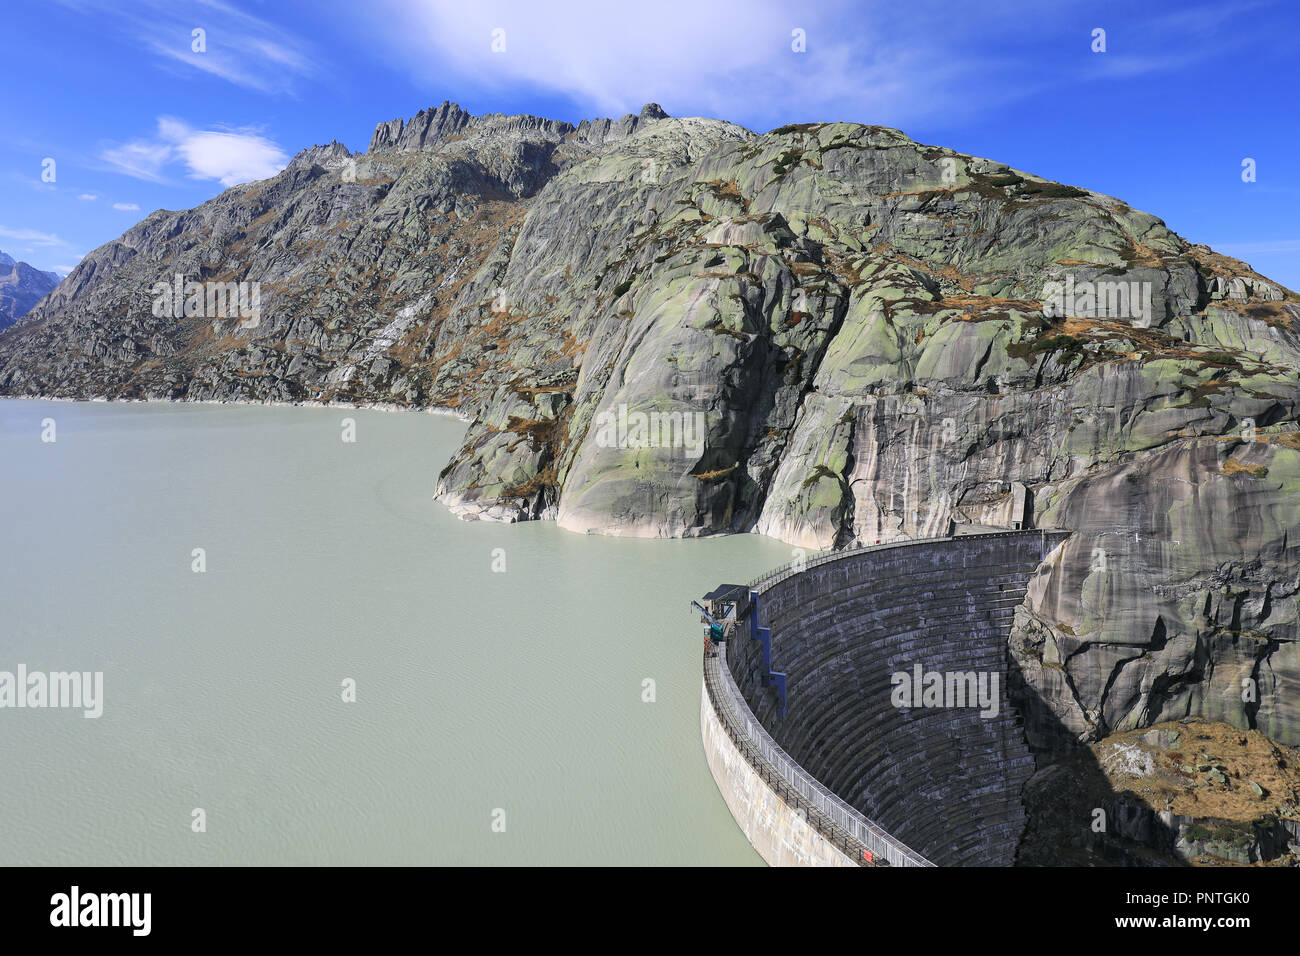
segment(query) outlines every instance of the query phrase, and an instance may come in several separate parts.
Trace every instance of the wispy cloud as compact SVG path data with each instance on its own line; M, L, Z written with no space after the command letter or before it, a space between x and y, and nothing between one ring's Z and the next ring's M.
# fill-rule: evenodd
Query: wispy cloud
M94 194L84 193L78 195L77 199L81 201L87 201L92 202L97 200L98 196Z
M113 203L112 207L114 210L125 211L139 211L140 208L138 204L118 202L119 203Z
M215 180L227 187L273 176L287 165L289 157L278 145L253 128L226 130L196 130L183 121L166 116L158 118L157 136L105 148L99 156L114 171L139 179L155 182L167 182L166 171L170 165L183 164L190 179Z
M55 234L41 232L36 230L21 228L11 228L0 224L0 238L8 239L19 242L28 242L35 246L60 246L67 244Z
M394 54L403 57L420 79L445 83L448 74L458 74L478 87L504 91L520 84L563 94L608 115L635 109L652 98L672 106L688 102L718 115L734 115L737 95L774 97L792 103L855 103L855 115L866 115L901 96L916 102L940 89L949 73L944 60L935 58L922 70L927 50L890 41L880 20L852 15L852 5L841 1L805 7L771 0L661 0L654 4L611 4L603 0L575 0L559 10L539 3L484 2L471 4L379 0L377 22ZM845 21L862 25L845 32Z
M45 182L38 178L26 175L19 171L9 171L8 178L38 191L57 191L57 184Z
M113 170L138 179L161 183L167 181L162 174L163 166L172 158L173 150L170 144L147 141L137 141L105 149L100 156Z
M558 6L529 0L483 0L469 4L444 0L374 0L365 6L337 6L332 15L353 18L358 33L379 34L385 57L399 61L431 90L472 89L490 96L524 87L565 97L579 106L614 116L656 99L672 112L690 111L728 118L838 119L901 125L933 118L972 117L1045 92L1113 78L1174 73L1189 68L1231 44L1258 42L1256 30L1244 15L1269 0L1198 2L1165 16L1148 15L1127 0L1062 0L1049 4L1019 0L985 0L976 16L955 16L952 0L830 0L812 5L783 0L659 0L655 3L611 4L606 0L574 0ZM1090 55L1093 20L1109 28L1109 53ZM1024 53L1007 57L1008 46Z
M1146 26L1159 32L1180 34L1184 36L1188 33L1217 33L1222 27L1239 28L1243 17L1275 5L1276 0L1218 0L1212 3L1188 3L1183 8L1157 14L1144 21Z
M159 66L182 75L206 74L243 87L269 93L294 93L299 80L323 73L310 46L279 26L224 3L207 0L135 0L128 4L115 0L57 0L83 13L92 11L114 25L121 37L154 55Z

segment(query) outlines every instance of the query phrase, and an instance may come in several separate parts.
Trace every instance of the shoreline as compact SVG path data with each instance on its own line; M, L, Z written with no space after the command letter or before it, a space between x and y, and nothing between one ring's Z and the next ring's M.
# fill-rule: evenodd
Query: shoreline
M468 425L476 419L451 408L435 406L416 408L388 403L371 403L325 402L313 400L295 401L278 401L147 398L143 399L75 398L35 395L0 395L0 401L41 401L74 404L141 404L241 406L368 410L390 413L427 414L455 419ZM481 521L492 523L513 524L531 521L549 521L558 525L556 511L534 517L519 517L517 512L510 513L498 503L483 505L445 500L436 493L431 498L458 519L466 522ZM688 536L673 536L628 534L622 531L564 529L576 534L616 538L643 538L647 540L685 540ZM746 531L713 532L689 536L700 539L730 537L735 535L758 534L784 544L791 544L779 537L759 531L756 525Z
M31 401L95 404L189 404L196 405L331 408L358 410L371 410L392 413L408 412L418 414L428 414L454 418L467 424L472 423L475 418L451 408L438 406L414 407L378 402L369 403L331 402L313 400L295 401L262 401L243 399L220 400L216 399L172 399L156 398L134 399L114 398L71 398L60 396L32 395L0 395L0 400Z

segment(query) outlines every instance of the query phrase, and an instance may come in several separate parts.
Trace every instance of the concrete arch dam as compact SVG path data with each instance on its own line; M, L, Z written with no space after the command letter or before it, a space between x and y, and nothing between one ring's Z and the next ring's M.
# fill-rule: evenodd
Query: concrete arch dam
M725 800L750 841L770 864L1011 865L1025 821L1020 792L1034 768L1020 716L1007 698L1012 665L1006 643L1015 609L1024 599L1029 577L1067 532L1033 530L981 534L895 543L830 555L779 571L734 593L735 624L715 653L706 650L701 725L708 762Z

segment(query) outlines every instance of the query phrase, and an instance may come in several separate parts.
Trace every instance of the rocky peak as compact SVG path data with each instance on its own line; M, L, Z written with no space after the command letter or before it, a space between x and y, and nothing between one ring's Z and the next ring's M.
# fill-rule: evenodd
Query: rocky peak
M627 114L618 120L607 119L584 120L580 126L528 114L491 113L477 116L446 100L436 108L422 110L409 120L395 119L377 126L365 156L380 159L392 153L431 152L446 160L462 162L487 172L488 180L515 197L532 196L557 173L667 117L660 105L648 102L638 114Z
M592 146L599 146L625 138L653 123L670 117L657 103L646 103L638 114L627 113L617 121L607 118L582 121L577 128L575 139Z
M625 138L653 123L670 117L658 103L646 103L638 114L629 113L616 120L609 118L585 119L575 128L571 123L525 114L507 114L495 113L475 116L454 103L445 100L440 106L422 110L409 120L399 118L377 125L367 150L367 155L394 152L440 150L451 142L466 138L485 145L514 146L521 142L535 141L558 144L566 140L586 146L596 147Z
M328 169L343 166L351 157L351 152L342 144L333 139L328 145L315 145L301 151L293 157L287 168L309 168L314 165L318 165Z
M448 137L456 135L472 124L475 118L457 104L445 100L439 107L421 110L407 122L399 118L377 126L367 152L372 153L384 151L411 151L434 147Z
M510 115L504 114L486 114L475 119L474 132L489 132L497 134L522 133L538 133L547 137L562 138L575 130L572 125L564 121L552 120L527 114Z
M376 126L367 153L414 151L439 148L447 142L473 133L496 134L540 134L557 142L574 129L571 124L525 114L514 115L492 114L476 117L452 102L444 101L439 107L422 110L409 120L396 119Z

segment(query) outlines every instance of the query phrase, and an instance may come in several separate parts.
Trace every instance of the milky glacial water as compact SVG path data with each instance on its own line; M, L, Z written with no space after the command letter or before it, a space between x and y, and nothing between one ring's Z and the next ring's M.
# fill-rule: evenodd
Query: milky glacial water
M431 498L438 473L459 443L465 425L430 415L312 408L0 401L0 671L103 671L105 709L97 720L76 710L0 708L0 864L760 864L730 817L705 766L698 730L701 628L687 603L721 581L744 581L790 559L790 547L755 534L684 542L574 535L546 521L512 525L459 521ZM342 419L355 418L357 442L341 442ZM41 442L43 419L54 419L56 442ZM206 551L206 573L191 570L196 547ZM192 832L194 808L206 813L206 832ZM356 702L342 700L344 680L355 680ZM654 680L655 702L642 702L645 679ZM504 809L504 833L491 825Z

